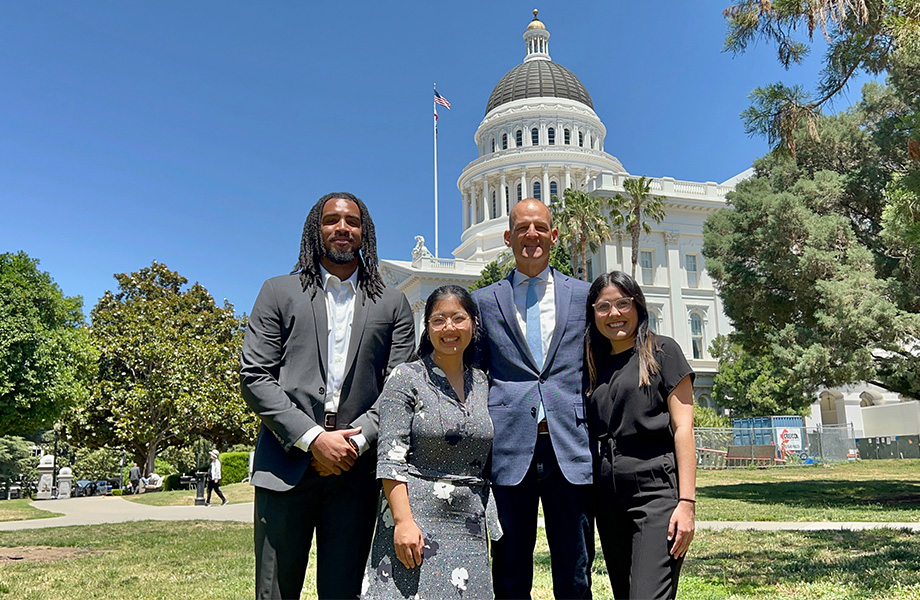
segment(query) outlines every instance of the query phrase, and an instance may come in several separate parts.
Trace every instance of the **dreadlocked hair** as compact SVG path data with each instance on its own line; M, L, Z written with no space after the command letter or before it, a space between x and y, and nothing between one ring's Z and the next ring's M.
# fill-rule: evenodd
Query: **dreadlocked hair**
M659 348L655 334L649 329L649 316L644 295L640 287L630 275L620 271L612 271L601 275L593 282L588 294L586 305L586 320L588 324L585 333L586 362L588 367L590 385L589 393L596 389L598 372L595 356L609 356L612 347L610 341L598 330L595 319L594 304L602 291L609 286L615 286L625 296L633 298L633 310L637 310L638 322L635 338L635 346L639 359L639 387L650 385L651 376L658 372L659 366L654 354Z
M333 199L344 199L356 204L360 212L362 231L362 239L358 254L357 284L362 293L362 306L369 297L373 301L382 296L385 286L378 269L375 228L366 206L360 199L348 192L335 192L324 195L310 210L304 224L299 257L292 274L298 273L303 291L312 288L311 299L315 296L317 289L322 289L322 277L320 269L320 260L325 254L321 231L321 217L326 202Z

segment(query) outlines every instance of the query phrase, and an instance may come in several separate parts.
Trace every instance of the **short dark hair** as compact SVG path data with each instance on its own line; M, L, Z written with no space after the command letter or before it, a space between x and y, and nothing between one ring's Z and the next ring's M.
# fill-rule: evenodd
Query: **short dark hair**
M299 257L292 274L299 273L303 291L312 287L311 299L316 294L316 290L322 288L322 278L320 270L320 260L325 254L321 233L321 220L323 208L328 201L334 199L343 199L356 203L360 212L362 232L362 239L358 254L358 287L362 292L362 305L368 297L373 301L382 296L385 285L379 273L374 224L364 203L353 194L346 192L333 192L325 195L317 201L308 214L304 224Z
M658 348L656 336L649 328L649 315L644 295L638 284L629 274L619 271L612 271L597 277L592 284L588 294L586 305L586 319L587 323L585 335L586 359L590 381L590 391L597 387L597 369L595 356L609 355L612 343L597 328L595 320L594 304L602 291L610 285L617 287L623 295L633 297L633 304L638 316L638 322L635 339L635 347L639 356L639 386L649 385L651 375L657 373L659 366L653 352Z
M438 288L431 293L426 301L422 331L418 347L412 359L418 360L432 353L433 346L428 333L428 322L435 305L442 300L452 297L456 298L462 307L471 317L473 324L473 336L463 355L463 363L466 368L472 366L476 353L476 347L480 337L479 324L479 312L476 304L468 290L458 285L445 285Z

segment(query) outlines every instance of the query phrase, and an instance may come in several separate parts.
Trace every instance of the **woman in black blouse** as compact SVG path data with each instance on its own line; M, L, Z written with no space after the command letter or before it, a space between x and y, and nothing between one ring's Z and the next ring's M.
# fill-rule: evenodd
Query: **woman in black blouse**
M588 293L586 347L590 382L589 427L597 456L595 468L596 522L615 599L675 598L681 564L693 537L695 525L695 445L693 429L693 372L675 340L650 332L645 297L633 278L617 270L597 277Z

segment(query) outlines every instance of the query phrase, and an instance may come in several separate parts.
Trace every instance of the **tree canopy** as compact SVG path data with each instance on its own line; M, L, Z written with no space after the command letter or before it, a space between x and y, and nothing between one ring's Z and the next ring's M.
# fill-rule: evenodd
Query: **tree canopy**
M554 225L559 229L559 244L567 249L579 278L586 279L588 271L587 266L588 253L596 253L600 247L610 239L611 229L609 218L613 204L610 199L568 188L564 192L562 202L555 202L551 205ZM615 211L612 216L617 224L623 218Z
M651 194L651 180L644 176L637 179L626 179L623 184L627 197L617 194L614 200L618 209L624 212L618 221L631 236L631 276L635 278L640 249L639 242L641 233L650 234L652 230L649 221L660 223L666 216L664 208L664 196Z
M29 436L39 429L48 427L72 404L86 399L88 383L95 354L84 321L81 297L66 297L49 274L38 269L39 261L22 252L0 254L0 435L12 434Z
M100 352L90 400L78 407L73 416L76 426L70 429L72 435L92 447L125 447L138 463L151 469L158 449L189 444L199 436L223 445L252 441L256 430L255 418L239 397L238 363L244 327L228 301L220 308L204 287L197 283L186 288L187 279L159 262L132 273L115 274L119 290L115 293L107 291L92 311L92 337Z

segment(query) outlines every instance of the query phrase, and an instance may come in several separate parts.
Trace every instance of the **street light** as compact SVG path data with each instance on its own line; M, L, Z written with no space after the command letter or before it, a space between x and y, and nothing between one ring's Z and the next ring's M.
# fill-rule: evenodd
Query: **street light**
M52 476L53 476L52 487L52 491L56 498L57 490L57 468L58 446L58 442L60 437L60 433L63 426L61 422L59 421L54 423L53 428L55 433L54 444L53 469Z

